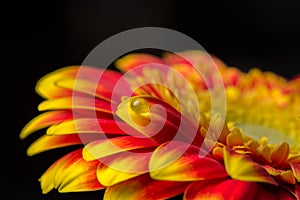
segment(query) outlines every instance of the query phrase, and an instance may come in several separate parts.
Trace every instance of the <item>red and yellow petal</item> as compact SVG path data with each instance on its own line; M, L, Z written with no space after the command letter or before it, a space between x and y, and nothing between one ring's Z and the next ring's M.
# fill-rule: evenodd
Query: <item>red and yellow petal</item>
M99 68L95 68L91 71L94 73L90 74L90 69L85 67L81 67L76 77L67 77L58 81L57 81L56 85L62 88L68 89L73 91L73 95L78 93L81 94L86 94L92 97L96 97L107 101L117 103L121 101L121 96L130 96L132 93L130 86L127 81L123 78L121 73L115 71L109 70L104 70Z
M111 106L109 102L98 99L84 97L80 97L74 96L72 97L68 97L52 99L47 100L40 103L38 107L39 111L51 110L68 109L76 110L77 109L82 109L95 111L99 111L107 113L112 113Z
M165 199L170 198L183 193L186 188L190 182L163 181L154 180L147 174L145 174L121 183L108 187L105 192L104 196L104 200L117 199L145 199L150 200Z
M142 136L138 132L123 122L116 122L118 121L112 119L96 118L79 118L81 119L76 119L62 122L62 123L53 125L47 129L47 134L50 135L61 135L77 133L97 133L118 134L126 134L125 130L126 131L127 131L131 134L137 136Z
M93 82L89 80L78 79L74 78L65 78L65 79L58 81L57 84L59 86L62 88L71 90L74 92L78 92L90 95L90 96L99 98L105 100L109 102L111 101L111 98L112 92L106 88L97 85L97 82ZM71 95L68 96L72 96L72 93Z
M48 74L39 80L36 86L36 91L38 94L46 99L51 99L64 97L73 95L72 94L72 90L66 88L62 88L60 87L56 84L58 81L66 78L75 77L78 70L79 70L79 66L68 66L70 67L65 67L57 70Z
M149 64L163 64L163 61L158 57L146 54L142 54L133 54L127 55L122 58L117 60L115 63L116 67L123 72L126 72L134 68ZM135 75L141 75L142 73L143 72L136 70L138 71L133 71L137 74ZM143 69L142 67L141 69Z
M39 180L40 181L43 193L45 194L55 188L60 192L68 192L91 191L97 190L105 188L99 182L97 178L96 171L100 161L93 161L89 162L85 161L82 157L82 149L78 149L66 155L58 160L49 167Z
M230 179L216 179L218 180L201 181L193 182L186 190L184 194L184 199L189 200L195 199L220 200L232 200L234 199L253 200L256 193L257 188L257 184L253 182L248 182Z
M149 166L148 164L150 159L151 153L147 152L143 153L144 152L139 152L135 153L131 152L122 152L117 154L109 156L101 159L101 163L97 170L97 176L100 183L105 186L111 186L130 179L146 173L149 171Z
M201 157L200 152L199 148L195 146L190 146L187 144L179 142L172 142L170 143L166 143L160 146L154 151L149 164L150 168L150 174L153 179L161 180L180 181L191 181L211 179L219 178L223 178L228 176L223 165L215 160L209 157Z
M279 185L277 183L262 166L254 162L249 155L244 155L237 153L230 149L226 147L225 147L223 152L224 154L224 162L226 170L229 176L230 176L234 179L243 181L256 182L262 182L271 184L275 185Z
M158 145L157 143L148 138L140 138L129 136L125 136L121 137L118 137L110 139L105 139L92 142L86 145L83 150L83 155L84 159L88 161L97 159L101 158L118 153L127 151L132 150L148 148L154 147Z
M90 142L95 140L98 139L98 136L94 134L88 134L81 136L77 134L71 134L67 135L63 135L53 136L44 135L31 144L27 150L27 155L32 156L39 153L49 150L57 148L69 146L73 145L77 145Z
M30 121L22 130L20 134L20 138L23 139L25 138L32 133L40 129L45 128L54 124L56 124L72 119L73 117L72 111L66 110L61 110L57 111L49 111L41 114Z
M264 167L268 172L271 175L277 180L285 182L289 184L295 184L296 182L295 176L294 175L292 171L290 170L283 170L274 168L268 165L264 166Z
M154 98L150 96L137 96L126 99L120 103L116 112L117 116L119 117L128 124L132 127L140 132L147 137L148 137L159 143L163 143L172 140L176 135L176 140L183 141L189 143L196 141L201 144L201 138L199 138L200 134L197 134L198 129L195 125L189 121L176 110L168 104L158 99Z

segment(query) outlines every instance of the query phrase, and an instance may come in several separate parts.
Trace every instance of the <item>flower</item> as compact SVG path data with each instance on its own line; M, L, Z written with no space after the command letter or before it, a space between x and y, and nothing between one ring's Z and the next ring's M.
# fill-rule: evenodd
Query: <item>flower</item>
M234 67L230 67L217 58L198 51L187 51L176 54L167 52L162 58L147 54L130 54L117 60L115 64L121 72L85 66L73 66L62 68L43 77L37 84L36 91L46 100L37 107L44 112L26 125L19 136L23 139L39 129L45 129L46 133L33 143L27 150L29 156L56 148L77 145L78 148L58 160L47 169L40 179L42 192L47 193L55 188L62 192L88 191L105 189L104 199L165 199L182 194L184 199L300 199L300 141L299 137L300 123L300 77L289 80L270 72L262 72L258 69L253 69L246 73ZM221 88L226 93L226 103L221 97ZM225 115L218 113L225 102ZM212 95L217 95L217 101L213 100ZM223 87L219 87L220 79ZM215 106L217 112L212 111Z

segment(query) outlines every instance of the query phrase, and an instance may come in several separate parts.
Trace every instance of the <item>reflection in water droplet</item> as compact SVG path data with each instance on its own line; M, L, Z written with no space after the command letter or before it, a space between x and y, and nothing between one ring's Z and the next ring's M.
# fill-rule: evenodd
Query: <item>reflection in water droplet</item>
M130 107L131 109L134 113L145 117L149 117L150 111L150 107L148 103L145 99L141 98L135 98L131 100Z

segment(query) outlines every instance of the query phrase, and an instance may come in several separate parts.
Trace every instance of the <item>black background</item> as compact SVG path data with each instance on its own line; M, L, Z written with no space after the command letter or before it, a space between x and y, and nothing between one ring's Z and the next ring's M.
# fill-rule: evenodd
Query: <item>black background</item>
M37 105L43 100L33 91L37 80L46 74L58 68L70 65L81 64L86 55L97 45L109 37L122 31L137 27L154 26L169 28L179 31L191 37L201 44L208 52L214 54L229 65L235 66L245 71L252 67L257 67L278 73L287 78L299 73L300 60L299 56L300 32L300 1L285 0L245 1L234 0L224 1L201 1L197 2L182 1L178 2L169 0L163 1L85 1L72 0L68 1L48 1L12 2L1 6L1 47L2 93L3 107L2 136L11 136L3 139L3 153L2 188L8 188L9 195L31 199L101 199L102 192L96 192L72 194L59 194L54 191L47 195L41 195L38 179L48 166L68 151L61 149L43 153L33 157L26 156L26 149L38 136L32 136L24 140L19 140L18 135L22 127L31 119L38 114ZM13 137L13 142L9 141Z

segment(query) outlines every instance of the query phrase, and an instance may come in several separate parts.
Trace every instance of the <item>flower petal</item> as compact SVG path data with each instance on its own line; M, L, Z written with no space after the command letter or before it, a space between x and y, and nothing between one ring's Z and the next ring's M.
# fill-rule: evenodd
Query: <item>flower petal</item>
M118 122L112 119L82 118L81 119L77 119L61 122L63 123L53 125L47 129L47 134L50 135L60 135L64 134L81 133L97 133L118 134L124 134L128 131L131 134L136 136L137 135L142 136L138 132L123 122Z
M278 185L276 182L263 167L253 161L250 156L246 155L239 154L230 149L226 147L224 151L224 162L227 173L234 179L243 181L256 182L260 182L269 183L274 185Z
M104 196L104 200L117 199L143 199L152 200L161 199L165 199L181 194L190 183L188 182L163 181L152 180L149 175L145 174L121 183L108 187L105 192Z
M243 145L243 139L241 131L237 128L235 128L230 132L232 133L229 133L227 137L226 142L229 147L239 146Z
M115 114L132 127L140 132L144 135L154 140L159 143L163 143L172 140L175 136L177 140L189 143L193 143L195 141L201 144L201 138L199 138L200 134L197 134L198 128L183 116L176 110L168 104L158 99L154 98L150 96L136 96L123 100L119 106Z
M43 113L31 120L23 129L20 134L20 138L23 139L25 138L32 133L40 129L50 126L50 125L59 123L73 118L73 115L71 111L61 110L59 111L51 111Z
M97 97L101 99L105 100L109 102L111 101L111 98L112 92L106 88L105 88L102 86L97 85L97 83L87 80L72 78L66 78L62 80L58 80L57 85L63 88L86 94ZM73 94L69 95L70 96Z
M100 140L92 142L86 145L83 150L83 155L84 159L88 161L97 159L117 153L126 151L130 150L148 148L157 146L158 144L148 138L138 138L130 136L122 136L124 137L120 137L109 139Z
M43 193L45 194L52 190L52 189L57 188L61 192L68 192L89 191L97 190L105 188L99 182L96 175L97 166L99 165L99 161L88 162L82 159L82 149L79 149L70 153L56 161L56 162L49 167L39 180L40 181Z
M96 135L92 134L81 136L77 134L69 134L71 135L66 135L52 136L44 135L37 140L33 143L31 144L27 150L27 154L30 156L49 150L62 147L68 146L81 144L93 141L97 139L98 138Z
M130 54L123 57L115 62L116 67L123 72L126 72L136 67L141 67L142 65L151 64L163 64L163 61L158 57L146 54L145 54L139 53L141 54ZM141 71L139 74L138 71L134 71L137 72L137 75L141 75L142 73Z
M269 188L264 187L264 185L258 184L257 187L257 191L254 199L257 200L266 200L270 199L275 200L280 200L280 198L278 190L274 191L269 189Z
M159 180L182 181L191 181L208 179L221 178L228 176L223 165L211 158L207 157L201 157L199 148L195 146L190 146L187 144L179 142L174 142L170 143L166 143L160 146L154 151L150 161L150 174L153 179Z
M123 152L121 153L115 154L111 156L101 159L102 163L99 166L97 170L97 176L100 183L105 186L111 186L116 184L130 179L145 173L149 171L148 165L151 154L149 153L139 153Z
M104 71L98 68L95 68L98 70L94 70L94 73L89 76L86 75L86 68L81 68L78 73L76 77L71 77L59 80L56 84L60 87L65 88L71 90L76 93L77 92L90 95L92 97L97 97L104 100L109 101L116 102L116 103L120 102L122 96L131 96L132 92L128 83L123 77L122 79L122 74L118 72L110 70L106 70Z
M237 199L250 200L254 199L254 197L256 193L257 187L256 183L236 180L230 179L222 179L220 180L200 181L194 182L187 188L184 195L184 199L203 199L228 200Z
M289 154L289 144L285 142L282 143L274 148L271 153L271 158L273 163L277 165L281 164L283 162L288 158Z
M264 167L267 171L268 173L274 177L275 177L276 180L283 181L290 184L295 184L296 182L293 172L290 170L283 170L274 168L268 165L265 165Z
M300 182L300 163L295 163L291 162L290 165L293 173L298 182Z
M87 109L89 110L100 111L108 113L112 113L110 103L107 102L99 99L95 99L80 97L67 97L63 98L60 98L47 100L40 103L38 107L39 111L51 110L64 109Z
M56 85L57 81L66 78L71 77L75 77L77 72L79 68L79 66L68 66L70 67L65 67L52 72L41 78L38 82L36 86L36 91L38 94L46 99L60 98L61 97L71 96L72 92L71 90L64 88L59 87Z
M298 183L295 187L295 192L297 200L299 200L300 198L300 186Z

